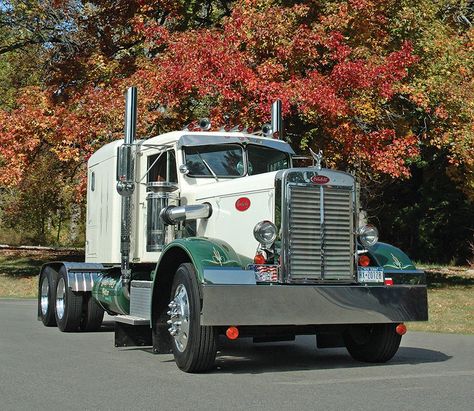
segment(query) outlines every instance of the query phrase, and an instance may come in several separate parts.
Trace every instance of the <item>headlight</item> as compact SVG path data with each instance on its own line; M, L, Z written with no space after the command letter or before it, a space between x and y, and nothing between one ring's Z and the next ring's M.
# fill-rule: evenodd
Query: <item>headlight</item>
M255 226L253 231L255 239L261 244L265 246L269 246L273 244L276 239L277 235L277 231L276 227L272 222L268 221L261 221Z
M364 226L359 228L358 233L359 240L361 243L365 248L369 248L373 246L377 243L378 239L378 231L376 227L371 225L366 225Z

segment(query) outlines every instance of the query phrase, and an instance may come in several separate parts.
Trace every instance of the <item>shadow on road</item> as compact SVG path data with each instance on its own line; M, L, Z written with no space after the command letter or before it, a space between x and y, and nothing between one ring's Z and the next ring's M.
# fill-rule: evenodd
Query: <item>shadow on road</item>
M298 371L320 369L341 369L384 366L384 364L372 364L364 363L353 360L344 348L340 348L317 350L314 337L298 337L296 342L278 343L253 344L251 339L245 339L232 343L221 341L221 345L216 362L217 369L213 372L222 373L243 373L256 374L272 372ZM441 352L421 348L401 347L396 356L387 364L409 364L432 363L447 361L451 357Z

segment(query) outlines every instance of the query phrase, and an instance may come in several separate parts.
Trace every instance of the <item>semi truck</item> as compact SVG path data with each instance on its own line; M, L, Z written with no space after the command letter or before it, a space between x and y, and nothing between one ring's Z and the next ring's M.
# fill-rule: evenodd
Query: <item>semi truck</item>
M312 166L296 167L294 149L283 139L281 101L272 105L271 122L257 132L240 126L212 129L209 119L202 119L179 131L168 132L148 139L136 139L137 89L132 87L126 92L125 137L100 147L88 160L87 210L85 262L49 262L40 269L38 291L38 318L46 326L56 326L63 332L95 331L101 327L105 312L114 318L115 346L150 346L155 353L173 353L177 366L185 372L204 372L213 368L220 339L253 338L254 342L294 340L297 335L315 335L315 348L345 347L355 360L368 362L386 362L396 354L406 328L404 321L427 321L427 293L425 276L399 248L378 241L378 229L362 220L358 185L354 174L322 167L322 153L313 153Z

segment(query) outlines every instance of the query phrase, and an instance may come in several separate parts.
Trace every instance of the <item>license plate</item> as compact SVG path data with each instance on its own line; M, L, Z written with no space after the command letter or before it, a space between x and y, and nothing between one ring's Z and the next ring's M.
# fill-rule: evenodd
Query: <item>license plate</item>
M383 268L381 267L358 267L358 281L364 283L383 283L384 281L384 277Z

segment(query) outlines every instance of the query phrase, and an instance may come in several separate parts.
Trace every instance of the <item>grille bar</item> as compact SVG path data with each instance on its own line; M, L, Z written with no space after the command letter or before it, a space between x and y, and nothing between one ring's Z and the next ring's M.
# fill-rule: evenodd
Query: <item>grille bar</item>
M292 282L333 281L353 281L353 201L351 187L338 187L289 184L287 192L289 208L288 213L288 243L289 248L288 257L288 280Z

